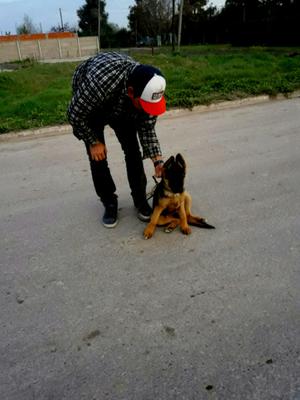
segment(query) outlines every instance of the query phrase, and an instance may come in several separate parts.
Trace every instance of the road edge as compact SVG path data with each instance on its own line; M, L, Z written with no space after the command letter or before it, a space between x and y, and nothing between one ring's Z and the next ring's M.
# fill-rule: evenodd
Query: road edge
M264 95L242 99L213 103L209 105L202 105L196 106L191 109L181 108L175 108L167 111L160 119L170 119L192 113L198 113L222 110L264 103L270 101L287 100L300 97L300 90L286 95L281 94L274 96ZM0 143L2 142L26 139L30 139L43 136L44 137L53 136L71 133L72 129L68 123L63 125L49 126L47 127L30 129L21 131L15 131L3 134L0 134Z

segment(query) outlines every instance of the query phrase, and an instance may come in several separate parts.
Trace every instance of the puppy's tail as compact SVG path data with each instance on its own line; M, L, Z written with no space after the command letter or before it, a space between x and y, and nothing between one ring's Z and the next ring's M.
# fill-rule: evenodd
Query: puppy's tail
M216 228L212 225L208 224L204 218L197 217L191 216L188 219L188 224L194 226L205 229L214 229Z

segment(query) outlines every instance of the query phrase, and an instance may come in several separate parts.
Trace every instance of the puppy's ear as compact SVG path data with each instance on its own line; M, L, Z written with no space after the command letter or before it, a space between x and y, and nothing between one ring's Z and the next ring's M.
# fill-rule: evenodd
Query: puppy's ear
M176 162L181 168L186 169L186 165L185 161L183 157L179 152L176 156Z
M166 169L170 168L170 167L174 162L175 161L174 156L172 156L163 164L163 168Z

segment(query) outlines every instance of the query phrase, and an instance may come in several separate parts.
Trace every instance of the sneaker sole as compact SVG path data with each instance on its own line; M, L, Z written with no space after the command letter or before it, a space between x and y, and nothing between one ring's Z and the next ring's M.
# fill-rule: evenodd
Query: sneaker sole
M111 224L107 224L102 221L103 226L107 228L112 228L116 227L117 223L118 225L118 219L115 223Z
M146 222L150 221L151 217L152 216L146 216L138 213L138 215L137 215L139 220L143 221L141 222Z

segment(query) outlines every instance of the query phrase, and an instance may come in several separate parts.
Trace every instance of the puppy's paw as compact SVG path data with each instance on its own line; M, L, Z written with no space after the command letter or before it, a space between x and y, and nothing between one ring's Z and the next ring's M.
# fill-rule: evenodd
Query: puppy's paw
M191 234L192 231L190 227L188 226L184 227L181 227L181 230L183 234L187 235Z
M176 222L171 222L166 228L165 226L164 232L166 233L170 233L174 231L178 225L178 223Z
M153 236L154 230L148 227L146 228L145 228L144 232L143 236L144 234L144 239L149 239Z

